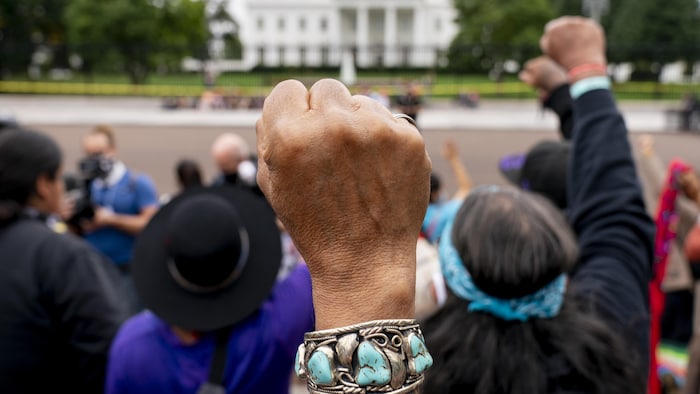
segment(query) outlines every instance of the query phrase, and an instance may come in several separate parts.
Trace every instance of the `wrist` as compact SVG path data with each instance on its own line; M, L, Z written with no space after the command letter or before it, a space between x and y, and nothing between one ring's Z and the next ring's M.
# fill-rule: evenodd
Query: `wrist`
M104 227L107 226L114 226L117 221L117 216L114 212L110 212L101 217L101 221L100 225Z
M383 264L376 264L369 267L365 266L357 267L357 260L349 261L344 266L356 266L355 270L345 270L345 275L333 277L328 275L321 276L315 275L311 270L313 300L316 319L316 330L320 330L356 324L371 320L394 319L414 319L415 291L415 251L411 260L392 260L395 264L391 265ZM309 264L310 270L314 264Z
M610 90L611 86L610 79L606 76L592 76L590 77L581 79L571 84L570 89L570 94L572 99L575 100L587 93L594 90Z
M597 77L608 77L608 76L607 72L589 71L587 72L583 72L579 73L570 79L570 85L576 84L575 83L585 79Z
M568 84L568 78L566 75L562 75L561 78L557 78L550 81L541 87L541 88L544 92L544 94L548 97L556 90L562 86Z
M567 73L567 78L570 83L574 83L579 80L591 77L600 76L607 76L607 67L605 63L595 62L586 63L580 64L571 68Z

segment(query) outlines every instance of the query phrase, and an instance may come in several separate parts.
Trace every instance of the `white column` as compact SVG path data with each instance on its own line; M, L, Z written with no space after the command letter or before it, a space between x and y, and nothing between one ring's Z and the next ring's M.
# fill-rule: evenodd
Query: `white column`
M398 51L397 30L397 11L394 6L388 5L385 10L385 41L384 66L390 67L395 65Z
M369 47L369 23L368 8L363 5L357 7L356 30L356 40L358 52L358 65L364 66L368 63Z
M428 14L427 10L416 7L413 10L413 27L414 25L413 34L412 49L409 62L413 65L418 66L425 66L423 59L428 58L426 51L430 45L429 39L426 29L426 14Z

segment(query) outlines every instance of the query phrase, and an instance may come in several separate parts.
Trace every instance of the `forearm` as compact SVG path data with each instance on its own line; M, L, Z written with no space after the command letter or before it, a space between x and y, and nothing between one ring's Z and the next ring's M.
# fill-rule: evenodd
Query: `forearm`
M653 152L642 152L640 155L639 166L640 174L643 178L646 186L650 188L655 201L658 200L658 197L663 187L665 171L664 165L660 158ZM655 206L648 208L655 209Z
M455 199L461 199L465 198L471 189L473 184L470 176L466 168L462 163L458 156L450 158L449 163L457 181L457 190L454 196Z
M583 243L581 249L585 250L593 244L609 245L611 234L624 235L618 241L614 252L641 284L647 282L649 266L652 260L654 225L646 210L627 138L627 130L622 117L616 108L611 92L600 90L585 94L576 101L574 109L575 113L574 146L569 168L570 178L568 189L572 225Z
M645 207L627 137L627 131L621 115L617 110L611 92L599 90L586 93L576 101L574 108L575 124L572 155L569 168L568 191L571 223L577 235L581 253L578 265L572 277L572 288L593 299L599 312L618 331L626 338L631 349L635 349L639 368L646 369L649 351L648 286L653 258L654 225Z
M104 226L111 227L132 235L138 235L148 223L151 216L141 215L133 215L113 214L104 219Z

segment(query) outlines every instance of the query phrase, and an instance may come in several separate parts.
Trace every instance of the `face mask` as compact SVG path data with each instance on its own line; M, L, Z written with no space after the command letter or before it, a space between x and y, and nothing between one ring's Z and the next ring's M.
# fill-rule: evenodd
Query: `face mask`
M90 180L98 178L105 179L112 170L114 163L113 159L108 158L100 154L101 155L92 155L82 159L79 163L79 169L83 178Z

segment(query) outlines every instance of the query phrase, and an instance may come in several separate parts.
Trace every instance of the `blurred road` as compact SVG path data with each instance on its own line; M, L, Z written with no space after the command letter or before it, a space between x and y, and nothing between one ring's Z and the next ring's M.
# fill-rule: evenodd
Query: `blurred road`
M237 110L203 111L187 109L174 111L162 109L160 99L154 98L85 97L63 96L0 95L0 112L10 112L21 122L39 125L66 125L107 123L115 125L160 126L207 126L252 127L261 113L257 110ZM426 108L420 115L419 122L424 129L491 129L546 130L557 126L556 116L549 112L543 112L534 100L484 100L476 110L453 106L448 103L432 102L428 100ZM631 130L658 133L666 128L664 110L673 105L662 101L646 102L624 102L619 105Z
M45 131L55 137L65 151L67 171L73 171L80 156L80 140L95 123L106 123L115 126L120 157L133 169L149 173L154 179L161 194L175 191L174 166L178 159L188 157L201 162L207 180L215 177L215 170L209 156L210 145L218 134L228 131L239 133L254 147L255 141L254 123L260 116L260 110L228 110L210 111L188 110L163 110L159 98L83 97L64 96L0 95L0 113L12 113L20 123ZM502 155L522 151L542 138L558 138L556 115L541 110L534 99L530 100L483 101L477 109L459 108L446 103L428 105L419 116L418 122L424 133L427 148L432 158L435 171L442 175L448 191L455 188L450 169L440 153L445 140L454 139L464 162L476 183L505 183L495 166ZM697 153L700 146L700 135L668 131L664 111L672 105L667 102L620 102L620 108L633 137L640 133L655 133L659 155L666 160L676 156L683 158L700 169L700 157Z

